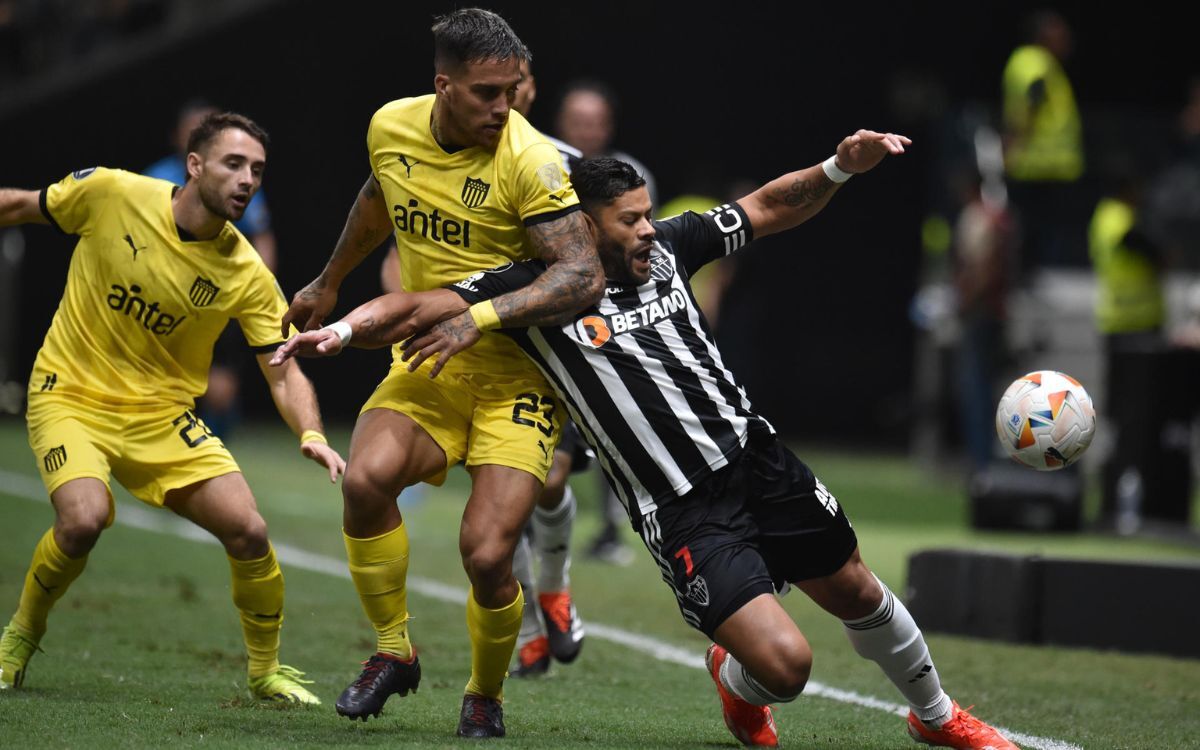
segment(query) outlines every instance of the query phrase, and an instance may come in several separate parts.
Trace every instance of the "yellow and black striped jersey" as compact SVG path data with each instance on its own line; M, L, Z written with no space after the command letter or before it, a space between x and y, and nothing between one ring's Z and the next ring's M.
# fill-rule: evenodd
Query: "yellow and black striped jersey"
M229 222L213 240L197 240L176 226L171 204L173 184L119 170L97 168L78 171L41 191L41 210L54 227L79 237L70 265L64 293L36 361L30 384L30 396L51 392L120 407L154 408L173 403L189 404L205 392L214 343L231 318L237 319L250 347L266 350L281 343L279 323L288 306L275 279L249 242Z

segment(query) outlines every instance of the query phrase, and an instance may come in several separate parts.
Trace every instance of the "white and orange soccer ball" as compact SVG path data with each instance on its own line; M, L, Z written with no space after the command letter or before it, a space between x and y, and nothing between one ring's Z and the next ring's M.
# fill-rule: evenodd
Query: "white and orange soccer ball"
M1001 398L996 415L996 428L1000 440L1012 460L1041 471L1057 470L1072 464L1085 452L1095 436L1097 420L1092 400L1078 380L1061 372L1045 370L1027 374L1012 383Z

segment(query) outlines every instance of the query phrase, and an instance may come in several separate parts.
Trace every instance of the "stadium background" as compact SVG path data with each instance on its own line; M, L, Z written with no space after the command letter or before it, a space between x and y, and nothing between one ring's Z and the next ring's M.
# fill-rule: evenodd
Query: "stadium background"
M908 311L919 280L921 223L936 190L940 122L947 114L973 105L996 111L1003 63L1022 35L1023 3L925 4L915 8L778 3L612 3L495 3L534 51L539 95L531 120L549 130L561 87L578 76L603 79L620 94L616 145L643 160L657 176L663 200L684 192L712 192L735 177L761 181L828 156L839 139L860 126L906 133L916 142L908 155L851 184L818 221L751 254L727 299L721 340L756 404L790 436L898 443L922 417L911 407L914 335ZM97 164L137 170L170 150L166 138L180 103L199 94L253 117L271 131L273 142L265 185L280 247L279 279L288 296L317 273L341 228L348 207L367 170L363 137L370 114L387 100L431 90L430 18L452 5L432 2L370 3L278 2L192 4L201 11L194 24L155 26L157 2L135 2L144 30L43 75L11 77L0 91L0 183L40 187L72 170ZM1081 106L1090 157L1118 144L1136 144L1150 159L1162 152L1195 62L1189 31L1149 7L1064 7L1076 34L1076 54L1067 68ZM27 250L6 316L16 358L7 358L2 378L23 383L61 292L71 241L37 229L26 233ZM340 361L307 363L330 421L349 421L385 368L386 354L356 352ZM374 259L343 287L340 310L377 292ZM250 414L270 412L266 390L251 383L243 391Z

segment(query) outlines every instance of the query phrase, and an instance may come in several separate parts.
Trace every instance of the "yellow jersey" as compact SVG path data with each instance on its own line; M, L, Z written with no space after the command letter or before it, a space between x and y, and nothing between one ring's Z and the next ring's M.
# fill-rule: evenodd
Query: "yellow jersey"
M205 392L214 344L231 318L237 319L249 346L267 351L283 342L278 325L288 306L275 279L251 244L228 222L213 240L196 240L175 225L171 201L175 186L168 182L119 170L97 168L78 171L41 191L41 211L57 230L80 236L73 254L62 299L35 363L29 391L30 399L60 395L102 405L135 410L190 403Z
M525 227L557 218L580 207L557 149L515 110L510 114L494 152L478 146L447 152L432 136L431 119L435 94L389 102L375 113L369 127L367 140L372 172L381 185L393 225L405 291L427 291L459 282L469 284L471 275L506 263L537 258ZM451 360L450 365L461 358L460 368L477 367L476 356L496 355L524 368L526 359L507 336L486 332L480 342ZM494 357L487 365L490 370L500 366Z

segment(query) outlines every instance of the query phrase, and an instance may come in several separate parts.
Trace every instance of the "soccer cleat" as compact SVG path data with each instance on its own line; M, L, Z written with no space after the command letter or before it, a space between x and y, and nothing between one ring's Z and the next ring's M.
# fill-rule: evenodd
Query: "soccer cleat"
M910 711L908 718L908 731L914 740L927 745L954 748L958 750L1019 750L1018 746L1009 741L995 729L970 714L968 709L961 709L955 701L952 705L952 717L938 729L933 729L926 726Z
M550 663L550 649L549 642L546 636L539 636L518 649L518 664L511 672L512 677L523 677L538 676L544 674L548 671Z
M464 696L457 733L459 737L474 738L505 737L505 730L503 719L503 711L501 701L476 694L467 693Z
M392 694L406 695L411 691L416 692L420 681L421 671L415 647L410 660L403 660L393 654L378 652L362 663L364 668L357 679L342 692L335 705L337 713L352 720L361 718L365 722L369 716L379 716L386 701Z
M546 623L550 654L559 662L570 663L577 657L581 649L585 632L569 592L565 590L560 592L540 593L538 599Z
M321 705L319 698L303 686L313 684L313 681L303 679L303 672L282 664L276 672L248 680L248 688L253 696L265 701L309 705Z
M720 679L720 669L728 655L728 651L714 643L707 651L705 660L706 666L715 684L721 701L724 720L728 728L734 736L745 745L753 747L778 747L779 743L777 731L771 710L766 706L755 706L727 691Z
M5 628L0 636L0 690L13 689L20 689L25 676L26 666L33 653L41 650L36 641L20 632L14 625L11 624Z

